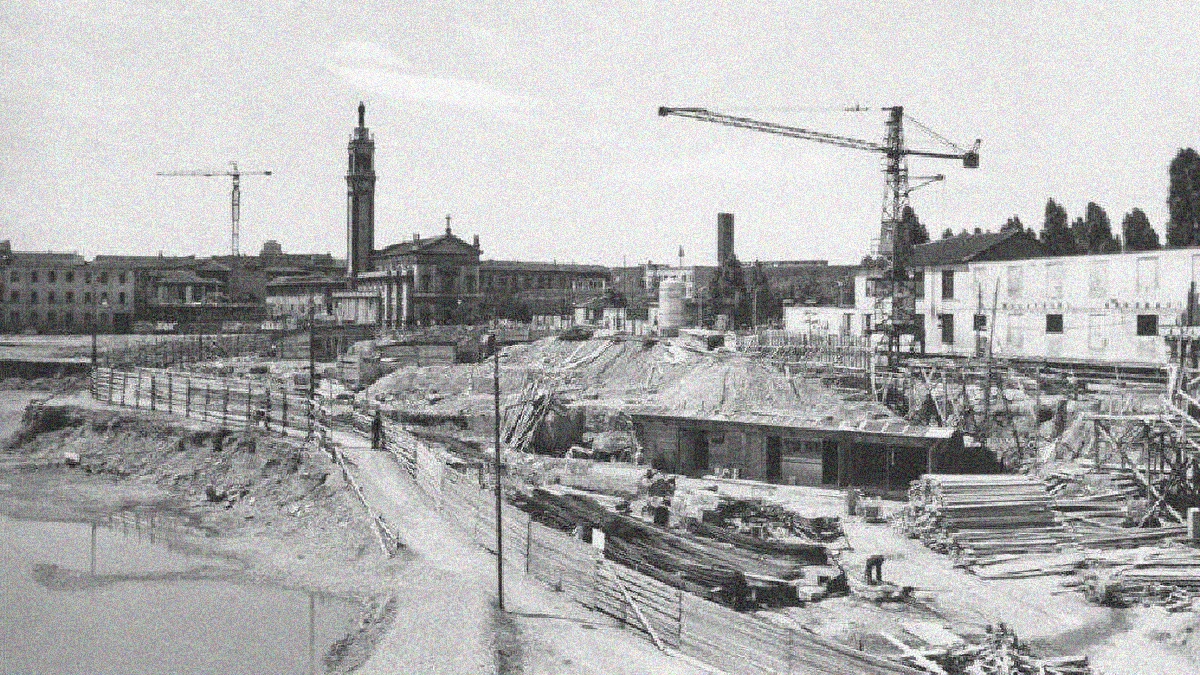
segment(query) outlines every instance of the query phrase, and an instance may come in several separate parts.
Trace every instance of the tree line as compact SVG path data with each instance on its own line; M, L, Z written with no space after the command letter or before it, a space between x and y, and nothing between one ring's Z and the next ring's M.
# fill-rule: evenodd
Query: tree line
M1109 216L1103 208L1094 202L1088 202L1083 215L1070 220L1064 207L1051 198L1046 203L1042 228L1036 235L1047 248L1049 255L1077 255L1155 250L1164 247L1158 234L1141 208L1134 208L1123 216L1120 235L1114 234ZM1200 246L1200 155L1192 148L1180 149L1169 167L1168 213L1169 219L1166 228L1165 246L1171 248ZM914 245L929 241L927 232L909 208L904 214ZM1021 231L1034 232L1033 228L1026 228L1018 216L1013 214L1000 228L1000 232ZM954 237L954 232L948 228L942 233L942 238Z

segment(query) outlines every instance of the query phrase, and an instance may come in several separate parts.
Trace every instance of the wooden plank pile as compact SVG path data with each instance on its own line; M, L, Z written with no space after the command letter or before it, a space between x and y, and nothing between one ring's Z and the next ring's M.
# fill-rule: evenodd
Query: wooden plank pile
M1200 597L1200 552L1183 545L1147 547L1123 551L1095 551L1090 553L1088 561L1091 571L1083 577L1082 588L1086 597L1095 603L1118 606L1128 606L1134 604L1158 604L1172 610L1185 611L1192 609L1194 599Z
M536 521L563 531L599 529L604 532L604 557L647 575L669 586L685 590L736 609L745 609L764 604L795 604L799 601L798 586L821 586L821 592L838 591L845 583L844 572L831 560L825 545L775 542L766 542L711 526L704 526L706 535L679 533L610 510L588 497L577 494L558 494L540 489L512 500Z
M1070 656L1042 659L1032 656L1011 629L1002 623L987 627L986 639L982 643L953 649L944 661L946 668L944 672L965 673L971 675L1089 675L1093 672L1086 656Z
M1071 540L1072 536L1058 521L1044 484L1036 479L1020 475L968 475L928 474L913 482L909 492L909 501L903 513L902 523L909 535L920 539L933 550L954 554L969 562L989 556L1020 553L1041 553L1055 551L1063 543Z

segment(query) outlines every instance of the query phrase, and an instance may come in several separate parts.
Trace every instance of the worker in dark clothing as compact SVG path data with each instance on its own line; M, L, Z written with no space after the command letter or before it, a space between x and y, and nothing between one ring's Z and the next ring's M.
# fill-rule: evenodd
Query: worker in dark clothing
M381 411L377 409L374 414L371 424L371 435L372 449L382 449L383 443L383 424Z
M866 582L869 585L875 585L883 583L882 570L882 566L886 556L879 554L875 554L867 557L865 570Z

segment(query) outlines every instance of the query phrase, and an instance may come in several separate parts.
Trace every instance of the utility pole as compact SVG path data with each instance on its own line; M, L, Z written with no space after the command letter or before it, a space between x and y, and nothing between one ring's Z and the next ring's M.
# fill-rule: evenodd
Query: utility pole
M502 494L501 471L502 467L501 454L500 427L500 380L498 330L494 327L490 342L492 342L494 370L494 450L495 506L497 597L497 604L500 611L504 611L503 576L502 507Z

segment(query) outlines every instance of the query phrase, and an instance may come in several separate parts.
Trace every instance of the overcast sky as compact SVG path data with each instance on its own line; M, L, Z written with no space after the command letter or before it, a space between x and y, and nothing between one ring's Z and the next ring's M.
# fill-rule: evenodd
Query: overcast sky
M0 232L15 248L106 253L219 254L229 249L229 179L156 177L156 171L211 168L271 169L276 175L242 179L242 251L256 253L265 239L278 239L287 252L327 251L344 256L346 144L362 99L376 144L376 246L441 231L446 213L464 239L479 233L485 257L590 262L673 261L681 244L688 264L714 263L716 212L735 212L738 258L859 260L878 231L884 183L879 155L654 114L658 105L697 106L878 141L883 135L884 106L903 105L912 116L959 144L982 138L980 169L967 171L954 161L913 159L911 174L945 173L946 180L913 193L913 206L935 235L946 227L997 229L1012 213L1039 229L1047 196L1063 203L1073 219L1092 200L1106 208L1116 229L1125 211L1140 206L1161 233L1166 219L1167 167L1177 148L1198 145L1200 73L1196 11L1189 3L970 3L907 3L465 2L77 3L7 0L0 10ZM941 150L937 141L908 126L909 146ZM856 103L872 111L842 112Z

